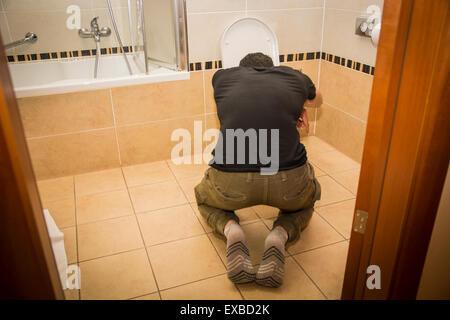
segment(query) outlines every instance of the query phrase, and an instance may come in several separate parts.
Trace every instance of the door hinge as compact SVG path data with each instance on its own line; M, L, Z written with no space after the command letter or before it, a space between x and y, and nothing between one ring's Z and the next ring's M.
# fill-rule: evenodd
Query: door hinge
M368 212L360 210L356 210L353 223L353 231L363 234L365 233L366 226L368 218Z

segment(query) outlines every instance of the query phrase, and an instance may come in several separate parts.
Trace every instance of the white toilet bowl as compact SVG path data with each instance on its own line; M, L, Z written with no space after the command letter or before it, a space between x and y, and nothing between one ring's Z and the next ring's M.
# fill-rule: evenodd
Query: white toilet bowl
M271 57L275 66L279 66L279 54L277 37L269 27L258 19L252 18L243 18L230 25L225 31L221 40L221 51L223 68L229 68L238 66L241 59L247 55L248 53L259 52L263 53Z

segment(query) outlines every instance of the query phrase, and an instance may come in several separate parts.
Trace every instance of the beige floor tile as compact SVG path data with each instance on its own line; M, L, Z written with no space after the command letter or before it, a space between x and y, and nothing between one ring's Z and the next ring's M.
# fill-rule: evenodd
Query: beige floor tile
M134 187L129 189L135 212L139 213L175 206L187 203L188 202L181 189L175 181L169 181L156 184Z
M66 289L68 290L64 290L64 295L66 300L79 300L79 291L81 290L75 289L71 289L73 290Z
M325 298L323 296L314 284L292 258L286 258L284 281L280 287L276 288L269 288L257 285L256 283L248 284L238 285L239 289L246 300L321 300Z
M61 229L61 231L64 235L64 245L66 253L68 265L69 264L77 263L77 249L76 232L76 228L74 227L68 227L70 228Z
M201 181L203 177L203 175L199 175L201 176L195 176L190 178L182 179L178 180L181 187L189 202L196 202L196 199L194 189Z
M334 151L336 149L330 145L319 138L315 136L309 136L305 137L301 137L301 143L304 145L308 155L309 155L326 152Z
M350 238L353 219L355 204L355 200L353 199L334 204L317 208L317 212L326 220L347 239Z
M148 163L130 166L124 167L122 168L126 181L128 187L150 184L172 180L174 180L174 177L167 164L166 161L157 161L159 162Z
M116 191L86 195L77 197L76 201L77 213L77 223L81 224L129 215L133 214L133 210L129 196L128 191L125 189Z
M157 290L145 249L140 249L133 251L127 252L80 263L81 273L81 299L85 300L98 299L127 299L152 293Z
M254 266L259 265L261 259L264 251L264 245L265 239L269 232L269 231L262 221L250 224L244 225L242 227L245 233L250 255L251 260ZM226 264L226 241L215 234L211 233L212 234L208 234L223 262Z
M144 246L135 216L130 216L117 218L81 225L78 226L78 240L79 260L81 261L118 253L135 249L140 248Z
M204 231L193 211L190 205L185 205L181 206L175 207L149 212L151 213L136 214L144 240L146 246L150 246L170 241L182 239L202 234L204 233Z
M331 152L316 153L309 155L309 161L320 169L328 174L332 174L353 169L360 169L360 164L342 153L338 151L329 151Z
M321 186L321 200L316 201L315 206L316 207L322 206L333 203L351 199L355 197L352 193L339 184L330 177L328 176L323 176L317 178Z
M202 217L198 209L197 204L193 203L190 203L191 207L194 211L194 212L201 224L205 230L205 232L209 233L213 231L211 227L207 224L206 220Z
M263 205L259 205L252 207L256 212L262 219L266 219L278 216L279 210L279 209L274 207Z
M163 300L242 300L242 298L234 284L227 278L226 274L184 285L167 290L161 291L161 296Z
M340 241L345 239L341 235L332 228L325 220L315 213L312 217L309 226L301 233L300 238L295 244L291 245L288 249L289 253L294 254L301 252Z
M254 208L249 207L249 208L240 209L235 211L235 213L239 218L240 224L243 225L250 224L260 220L260 219L256 213L253 209Z
M321 248L296 255L293 257L298 261L305 271L320 288L329 299L339 299L340 297L342 288L348 249L348 241L344 241L339 243Z
M72 198L73 200L74 194L74 182L73 177L64 177L62 178L44 180L38 181L37 184L41 199L44 202L63 199L64 198Z
M317 167L315 166L311 163L311 164L314 169L315 177L317 177L321 176L326 175L326 173Z
M209 167L207 164L180 164L178 165L171 161L172 160L167 160L167 162L170 168L178 180L182 179L199 176L202 176Z
M166 289L209 277L225 273L225 268L211 243L206 235L196 237L172 242L149 247L147 249L160 290Z
M58 200L48 201L43 201L43 208L48 210L50 214L59 228L65 228L73 226L76 224L75 213L75 203L73 195L70 197Z
M131 299L132 300L161 300L159 295L157 291L156 293L151 293L153 294L146 295Z
M352 170L346 171L338 173L331 174L332 179L333 178L339 183L356 195L358 186L360 171L359 169L354 169Z
M75 176L75 183L76 195L78 196L103 192L116 190L125 189L126 187L123 177L122 170L119 168L113 169L89 173Z

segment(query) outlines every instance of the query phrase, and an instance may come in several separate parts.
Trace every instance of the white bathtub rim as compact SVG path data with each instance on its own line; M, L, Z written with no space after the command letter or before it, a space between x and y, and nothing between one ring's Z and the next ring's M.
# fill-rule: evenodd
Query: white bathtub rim
M136 75L119 77L102 79L81 79L67 80L68 82L61 83L55 82L43 85L20 87L14 88L15 92L17 98L66 93L85 91L92 90L97 90L118 87L129 86L159 82L163 82L181 80L190 80L190 73L187 71L175 71L167 70L167 73L158 73L146 75Z

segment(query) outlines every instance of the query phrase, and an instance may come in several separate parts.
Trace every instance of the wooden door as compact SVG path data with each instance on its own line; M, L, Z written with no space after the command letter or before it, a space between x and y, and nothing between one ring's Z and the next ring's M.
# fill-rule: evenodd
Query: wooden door
M0 289L0 299L63 299L64 297L44 218L36 184L26 144L22 125L2 43L0 37Z
M416 294L449 161L450 122L449 79L449 0L385 0L381 33L362 164L355 210L360 210L369 213L365 233L352 232L342 295L342 299L414 299ZM381 289L368 289L366 285L367 269L371 265L378 265L381 271Z

